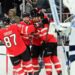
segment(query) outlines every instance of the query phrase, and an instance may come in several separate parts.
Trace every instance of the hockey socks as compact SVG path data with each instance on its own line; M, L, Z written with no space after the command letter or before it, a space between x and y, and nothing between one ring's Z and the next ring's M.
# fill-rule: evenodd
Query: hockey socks
M46 75L52 75L52 66L50 58L50 56L47 56L43 58L44 63L45 65Z
M23 61L23 67L26 74L27 71L28 74L32 74L33 75L33 68L32 61L30 60L28 61Z
M60 75L62 71L61 70L61 65L57 56L51 56L51 60L54 65L54 66L56 70L58 72L56 73Z
M39 65L38 58L32 58L32 62L34 70L34 72L38 72L39 70Z
M21 66L21 62L15 66L13 66L13 71L14 69L15 74L20 75L24 75L24 73L25 75L24 70Z

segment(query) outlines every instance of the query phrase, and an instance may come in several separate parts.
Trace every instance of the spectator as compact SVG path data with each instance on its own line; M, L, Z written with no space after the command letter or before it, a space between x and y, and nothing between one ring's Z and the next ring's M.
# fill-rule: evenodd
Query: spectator
M10 23L13 23L21 21L20 20L20 19L16 14L16 9L10 9L8 13L8 15L10 19ZM16 20L17 18L18 20L19 21Z
M38 0L37 3L37 7L40 8L46 9L50 8L48 0Z
M27 0L26 7L25 9L26 13L31 13L29 12L33 9L32 2L30 0Z
M2 12L2 9L1 2L0 3L0 18L1 20L3 16Z
M37 7L37 0L32 0L32 4L34 8Z

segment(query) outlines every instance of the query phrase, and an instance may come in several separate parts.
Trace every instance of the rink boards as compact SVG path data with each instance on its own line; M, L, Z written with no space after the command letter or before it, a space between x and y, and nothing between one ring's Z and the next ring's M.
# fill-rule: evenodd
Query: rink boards
M8 56L8 63L7 63L6 58L6 56L4 55L0 55L0 75L6 75L6 71L8 71L8 75L12 75L12 69L13 71L12 66L12 65ZM58 55L61 62L62 66L63 75L67 75L66 64L65 60L66 62L65 57L62 47L63 46L58 46ZM5 46L0 46L0 53L2 53L6 54L6 50ZM41 75L45 75L45 70L43 69L40 74ZM53 69L53 75L57 75L55 69ZM69 47L67 46L65 46L65 48L68 52ZM9 64L7 65L5 64Z

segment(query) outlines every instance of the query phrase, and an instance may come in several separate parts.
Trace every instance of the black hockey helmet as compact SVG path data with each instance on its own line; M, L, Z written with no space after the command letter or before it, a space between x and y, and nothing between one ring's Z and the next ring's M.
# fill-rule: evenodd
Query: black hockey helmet
M31 15L29 13L25 13L21 16L24 18L25 17L29 17Z
M34 10L31 10L30 15L31 13L31 17L36 17L38 12L36 9L32 9Z

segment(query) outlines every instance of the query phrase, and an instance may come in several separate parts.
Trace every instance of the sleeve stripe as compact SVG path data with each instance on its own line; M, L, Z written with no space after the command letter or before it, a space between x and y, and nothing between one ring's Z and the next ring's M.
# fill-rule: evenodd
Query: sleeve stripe
M25 29L27 35L28 33L28 26L26 26L26 31Z
M42 32L48 29L49 28L45 28L40 31Z

